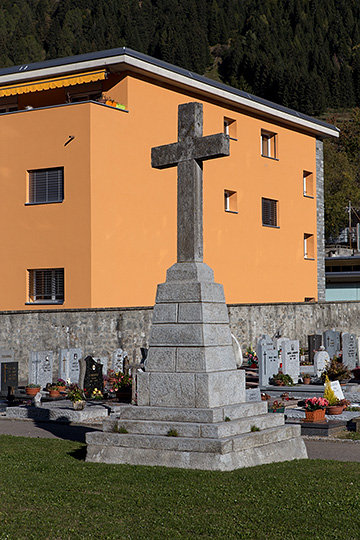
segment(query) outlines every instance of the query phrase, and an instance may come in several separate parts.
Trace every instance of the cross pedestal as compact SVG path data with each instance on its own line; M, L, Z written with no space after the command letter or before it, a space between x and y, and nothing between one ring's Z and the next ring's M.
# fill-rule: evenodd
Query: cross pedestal
M213 272L203 261L202 161L229 155L229 138L224 133L202 137L202 105L198 103L179 105L178 128L178 142L152 149L152 165L157 168L178 167L177 263L168 269L166 282L158 286L150 336L146 372L138 372L138 407L121 407L117 418L104 422L104 433L87 433L87 461L156 465L201 469L228 470L270 462L306 457L306 448L300 436L300 426L284 426L284 415L267 413L267 402L245 402L245 372L237 369L230 330L228 313L222 285L215 283ZM251 426L259 427L260 432L251 432ZM113 433L124 427L127 433Z

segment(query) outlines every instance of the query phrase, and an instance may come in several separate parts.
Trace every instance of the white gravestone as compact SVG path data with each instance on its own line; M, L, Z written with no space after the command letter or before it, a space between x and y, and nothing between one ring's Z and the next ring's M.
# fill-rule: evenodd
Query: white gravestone
M38 352L29 352L29 384L40 384L40 388L44 388L48 383L52 383L53 375L53 351L42 351Z
M269 379L275 375L278 371L279 366L278 353L271 338L267 335L263 335L257 342L256 350L259 363L259 385L260 387L269 385Z
M343 351L342 362L350 371L356 368L358 361L358 355L357 340L356 335L344 332L342 335L342 349Z
M284 342L289 341L289 338L278 338L274 340L274 345L278 352L279 361L280 363L282 362L281 358L281 354Z
M256 388L254 388L246 389L246 402L256 402L261 401L261 395L260 388L258 387Z
M300 372L300 367L299 340L287 340L282 342L281 351L281 357L282 369L283 373L290 375L294 383L297 384L299 378Z
M128 353L121 348L117 348L113 353L112 360L112 369L116 372L124 372L124 359L128 357Z
M75 348L71 349L61 349L59 359L59 377L65 381L70 380L71 383L79 384L79 376L80 368L79 361L82 355L82 350L79 348Z
M331 381L330 383L331 387L334 392L337 399L342 400L344 399L344 395L339 382L338 380L334 381Z
M340 333L334 330L328 330L323 333L323 344L330 357L332 360L334 356L338 356L341 349L340 342Z
M330 357L324 346L320 346L320 351L317 351L314 356L314 366L315 376L320 377L322 373L323 372L330 362Z
M107 375L108 369L108 357L101 357L95 360L102 365L102 372L103 376L106 375Z

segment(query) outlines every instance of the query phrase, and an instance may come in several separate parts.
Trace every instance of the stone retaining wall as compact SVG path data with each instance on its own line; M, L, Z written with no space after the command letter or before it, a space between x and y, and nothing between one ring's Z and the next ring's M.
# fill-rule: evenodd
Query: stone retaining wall
M15 353L15 361L19 361L19 383L24 384L28 378L28 352L50 350L54 351L54 377L57 378L58 368L58 357L60 349L73 348L81 348L84 356L89 354L98 357L108 356L110 364L113 351L120 347L127 351L131 358L135 348L140 359L140 347L147 347L152 313L152 307L140 308L114 308L67 310L17 311L0 313L0 349L13 349ZM238 339L244 350L249 343L255 344L256 338L264 332L272 336L279 331L282 336L300 340L300 346L307 347L307 335L330 328L354 333L360 336L360 302L320 302L318 303L294 303L229 305L231 331Z

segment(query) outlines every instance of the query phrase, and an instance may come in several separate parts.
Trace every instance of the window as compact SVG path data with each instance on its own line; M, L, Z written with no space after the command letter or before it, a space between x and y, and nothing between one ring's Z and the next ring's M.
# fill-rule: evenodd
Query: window
M56 269L43 269L29 270L29 303L63 303L64 299L64 268L58 268Z
M314 235L310 234L304 234L304 258L313 260L314 258Z
M262 226L278 227L278 218L277 213L278 215L277 208L278 202L279 201L265 198L262 198Z
M62 202L64 198L64 169L62 167L58 168L44 169L29 171L29 203L43 203Z
M236 129L236 121L232 119L225 117L224 118L224 133L230 137L231 139L235 139L237 138Z
M277 134L263 130L261 130L261 156L270 158L277 159Z
M304 196L313 198L313 175L312 173L307 171L303 171L303 194Z
M237 192L235 191L225 190L224 193L224 208L226 212L230 212L237 213Z

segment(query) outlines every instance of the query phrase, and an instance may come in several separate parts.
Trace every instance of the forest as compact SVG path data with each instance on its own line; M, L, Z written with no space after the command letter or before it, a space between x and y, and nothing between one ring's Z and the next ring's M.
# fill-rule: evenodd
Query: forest
M336 113L332 119L329 111L354 110L342 119L339 125L343 131L340 141L326 144L326 235L335 234L348 220L344 205L350 198L354 206L360 209L360 171L356 144L360 143L360 59L360 3L356 0L61 0L2 0L0 10L0 68L9 66L125 46L188 69L299 111L338 122Z

